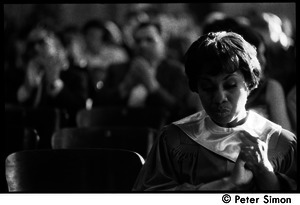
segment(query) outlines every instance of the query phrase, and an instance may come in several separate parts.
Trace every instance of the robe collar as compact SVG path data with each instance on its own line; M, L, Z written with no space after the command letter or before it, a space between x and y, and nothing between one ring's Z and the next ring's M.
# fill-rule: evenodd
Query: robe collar
M191 138L192 140L213 152L235 162L239 154L241 145L241 141L239 137L239 132L243 130L267 143L269 142L269 140L273 133L277 132L280 133L282 128L278 125L272 122L256 113L252 111L248 111L248 115L246 121L242 124L235 127L228 128L220 126L213 122L204 110L172 123L177 126Z

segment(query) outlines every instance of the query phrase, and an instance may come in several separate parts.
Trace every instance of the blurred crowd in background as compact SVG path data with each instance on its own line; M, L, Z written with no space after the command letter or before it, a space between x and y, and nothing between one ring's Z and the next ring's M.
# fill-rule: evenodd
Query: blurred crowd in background
M200 36L208 32L222 29L235 31L236 26L246 27L257 34L262 42L255 45L255 40L251 43L263 51L259 51L261 63L264 67L264 76L273 80L270 86L259 90L253 98L251 108L255 109L256 105L263 104L262 108L270 112L264 115L292 131L296 133L296 29L291 19L279 16L273 13L250 10L242 15L229 15L206 4L202 5L201 14L197 15L197 7L188 9L184 12L177 13L161 10L150 4L135 4L125 12L121 23L111 19L91 18L80 24L73 23L61 25L56 14L57 10L39 6L34 7L32 15L21 26L15 21L4 7L4 60L5 104L35 107L44 106L56 107L60 109L66 109L73 120L79 109L89 109L103 105L110 105L115 102L106 101L102 91L110 84L108 74L110 70L120 64L132 63L143 51L143 46L154 47L152 52L156 53L160 52L158 42L162 40L163 48L158 56L176 62L176 66L169 67L179 67L184 74L184 54L188 47ZM176 89L173 94L171 86L166 84L165 88L177 101L184 99L181 104L182 110L169 120L173 121L201 109L201 103L195 93L189 93L188 86L181 96L176 96ZM143 87L134 87L134 93L139 97L155 88L155 80ZM135 30L141 23L154 22L159 25L158 34L150 29L142 30ZM167 94L163 94L166 107L170 107L172 100ZM277 110L282 109L279 115L284 118L280 119L270 110ZM129 99L127 106L143 106L136 102L129 103ZM143 37L145 42L138 42L137 36ZM175 86L182 82L171 82ZM151 34L138 33L143 31ZM145 56L150 55L147 50ZM178 110L178 106L171 111ZM276 98L268 93L273 93ZM166 82L169 79L161 79ZM249 41L254 38L249 37ZM277 103L281 100L285 102ZM278 103L280 108L276 107Z

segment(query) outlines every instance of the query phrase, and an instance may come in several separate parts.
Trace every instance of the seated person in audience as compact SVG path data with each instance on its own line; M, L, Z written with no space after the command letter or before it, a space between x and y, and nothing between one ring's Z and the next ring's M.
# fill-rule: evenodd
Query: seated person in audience
M248 19L249 19L251 28L257 30L263 37L268 50L270 69L269 75L273 78L277 80L282 86L286 95L291 89L296 82L296 46L294 37L289 35L284 31L283 27L284 23L281 18L277 15L273 13L267 12L252 11L248 14L246 14ZM292 33L294 31L293 27L290 27Z
M70 66L82 68L82 69L86 70L87 65L87 61L84 53L85 45L85 41L82 33L81 32L79 27L71 24L61 28L63 29L59 32L59 36L67 54Z
M278 81L269 75L269 69L268 59L266 53L266 47L262 37L252 29L248 27L244 29L244 36L242 31L241 34L246 40L257 48L257 54L261 67L261 80L257 88L249 95L247 103L246 108L257 112L273 122L280 125L285 129L292 131L291 124L288 114L286 103L285 93L283 88L279 81Z
M296 96L296 85L295 85L288 94L286 98L287 103L287 107L291 124L292 128L292 130L297 136L297 113Z
M101 87L101 86L106 75L106 71L109 66L113 63L120 63L128 61L128 56L126 51L120 46L114 43L112 39L112 35L106 27L105 23L100 20L96 19L91 19L85 23L82 29L82 32L85 42L84 56L86 61L88 70L90 74L91 80L95 87Z
M24 77L24 71L22 68L22 57L21 59L23 49L23 45L22 32L17 32L11 18L8 18L4 13L4 75L3 73L4 79L4 102L7 104L16 104L18 103L16 95L18 88L22 82Z
M221 31L233 31L241 35L248 42L256 47L257 57L260 63L261 71L261 77L260 82L257 88L249 95L247 103L246 108L254 111L265 117L275 123L279 124L284 128L291 131L291 126L287 110L284 90L281 84L277 80L273 78L269 75L270 69L269 59L267 57L267 49L262 36L256 31L246 24L243 24L232 18L228 17L224 17L221 19L215 20L205 25L203 30L205 33Z
M69 68L69 63L66 57L66 54L59 40L53 32L43 27L35 27L29 34L28 39L26 73L25 78L22 85L19 87L17 95L18 100L22 105L34 107L53 107L63 109L65 109L71 113L75 113L80 109L85 107L86 100L88 96L87 95L88 84L87 77Z
M255 48L247 42L237 33L225 32L213 32L202 36L192 44L186 54L185 68L191 90L198 93L204 109L198 112L164 127L152 148L134 186L133 191L189 191L212 190L250 190L254 191L287 190L294 190L298 187L296 182L297 174L297 142L294 134L254 112L246 110L247 96L258 86L260 75L260 67Z
M189 91L187 81L184 74L183 66L178 61L171 61L165 58L165 40L163 37L163 32L159 24L154 22L142 22L137 26L134 32L135 46L135 56L127 63L113 65L108 69L106 79L104 82L103 88L94 96L93 100L95 106L104 105L119 105L131 107L145 107L149 106L165 108L171 112L171 118L177 118L184 115L194 109L194 105L189 102L190 106L187 106L188 99L191 99L192 92Z

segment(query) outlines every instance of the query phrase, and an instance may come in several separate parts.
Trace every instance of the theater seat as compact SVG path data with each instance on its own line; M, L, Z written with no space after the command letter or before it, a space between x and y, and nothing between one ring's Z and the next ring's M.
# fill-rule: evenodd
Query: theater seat
M134 151L140 154L146 159L147 155L151 148L155 137L156 137L157 131L153 129L145 127L86 127L84 128L64 128L55 132L52 138L52 149L61 149L84 148L111 148L126 149Z
M30 127L22 126L15 126L9 125L5 127L5 142L4 146L5 154L9 154L18 151L30 149L37 149L38 147L39 139L40 139L36 130Z
M62 127L67 120L67 117L65 111L56 108L46 107L37 107L39 108L31 107L26 107L17 105L13 105L5 104L5 126L19 126L30 127L36 130L40 138L39 145L39 149L51 149L51 137L54 132L55 131Z
M44 193L97 193L116 192L121 193L126 192L130 192L137 176L144 162L142 157L138 154L132 151L117 149L62 149L60 150L31 150L16 152L8 156L6 160L6 176L9 192Z
M2 138L2 145L4 146L0 151L1 156L0 159L2 165L4 165L6 157L10 154L17 151L33 149L37 149L39 140L39 137L37 133L34 129L28 127L20 126L5 126L5 134ZM0 191L1 193L8 192L5 177L5 166L1 166Z
M169 114L167 111L161 108L150 107L142 108L131 108L120 106L101 106L99 107L95 107L89 110L85 109L80 110L77 114L76 118L77 126L80 127L106 126L137 126L150 127L156 129L160 129L165 124Z

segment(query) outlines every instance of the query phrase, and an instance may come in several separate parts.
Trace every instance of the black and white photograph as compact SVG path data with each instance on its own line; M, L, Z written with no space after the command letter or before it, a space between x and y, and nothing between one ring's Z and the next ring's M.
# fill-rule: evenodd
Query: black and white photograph
M119 203L138 204L121 197L136 196L163 194L170 198L192 194L195 198L207 193L215 201L210 204L294 204L298 190L296 77L296 2L274 2L208 3L102 3L4 4L4 82L5 126L4 147L1 151L1 197L19 196L52 194L60 196L104 196L108 197L121 196ZM188 202L172 199L168 203L199 203L186 196ZM211 194L220 194L216 198Z

